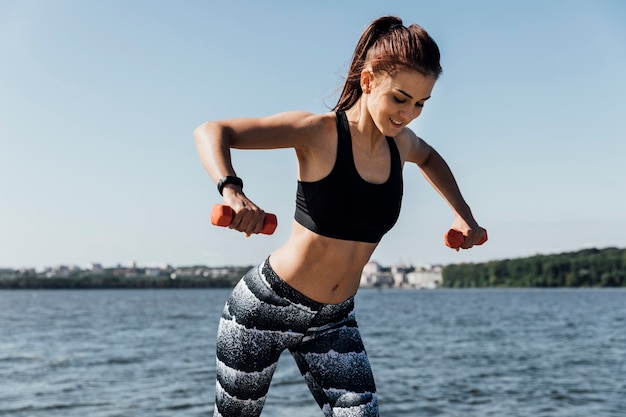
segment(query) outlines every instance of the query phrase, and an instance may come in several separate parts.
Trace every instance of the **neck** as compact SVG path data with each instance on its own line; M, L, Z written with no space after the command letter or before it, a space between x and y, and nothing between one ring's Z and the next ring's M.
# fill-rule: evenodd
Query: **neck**
M362 96L352 107L345 112L351 129L353 141L356 141L372 150L378 147L385 140L384 136L376 126L367 108L366 97Z

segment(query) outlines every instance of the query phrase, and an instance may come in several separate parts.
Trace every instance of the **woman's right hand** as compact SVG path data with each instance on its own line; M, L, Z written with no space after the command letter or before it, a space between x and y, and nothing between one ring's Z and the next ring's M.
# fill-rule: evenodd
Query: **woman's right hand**
M260 233L263 227L265 216L265 212L244 195L240 187L228 185L223 188L223 193L224 203L232 208L234 212L233 219L228 227L246 234L246 238L251 235Z

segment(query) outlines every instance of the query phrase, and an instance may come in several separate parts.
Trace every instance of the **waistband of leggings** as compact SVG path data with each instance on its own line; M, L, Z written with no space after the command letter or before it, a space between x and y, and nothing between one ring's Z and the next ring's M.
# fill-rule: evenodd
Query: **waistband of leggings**
M354 297L351 297L343 302L338 304L326 304L311 299L293 288L278 276L271 266L268 257L262 264L260 268L261 275L262 275L270 286L276 293L278 295L293 303L303 305L315 311L330 308L336 311L347 310L351 310L354 306Z

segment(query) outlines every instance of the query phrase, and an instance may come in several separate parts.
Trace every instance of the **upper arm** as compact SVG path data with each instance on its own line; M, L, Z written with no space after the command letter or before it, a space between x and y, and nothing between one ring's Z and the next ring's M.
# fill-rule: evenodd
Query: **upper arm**
M404 152L404 160L410 162L416 163L418 166L423 167L428 161L433 150L433 148L421 138L409 129L407 128L403 130L401 137L401 141Z
M292 148L301 149L311 143L311 139L319 135L324 126L323 115L317 115L310 113L298 111L292 111L259 118L238 118L206 123L197 128L195 133L196 139L200 138L208 140L223 141L227 147L241 149L261 149Z

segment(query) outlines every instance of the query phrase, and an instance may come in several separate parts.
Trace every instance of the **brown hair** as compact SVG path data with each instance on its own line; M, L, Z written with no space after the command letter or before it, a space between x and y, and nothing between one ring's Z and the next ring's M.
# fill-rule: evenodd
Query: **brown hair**
M333 110L346 110L353 106L362 94L360 79L362 70L369 64L374 72L384 71L391 74L403 67L415 70L426 76L438 77L442 71L440 64L440 54L438 46L423 28L415 24L408 27L404 27L400 18L392 16L385 16L377 19L371 23L361 36L355 49L343 89L338 101Z

